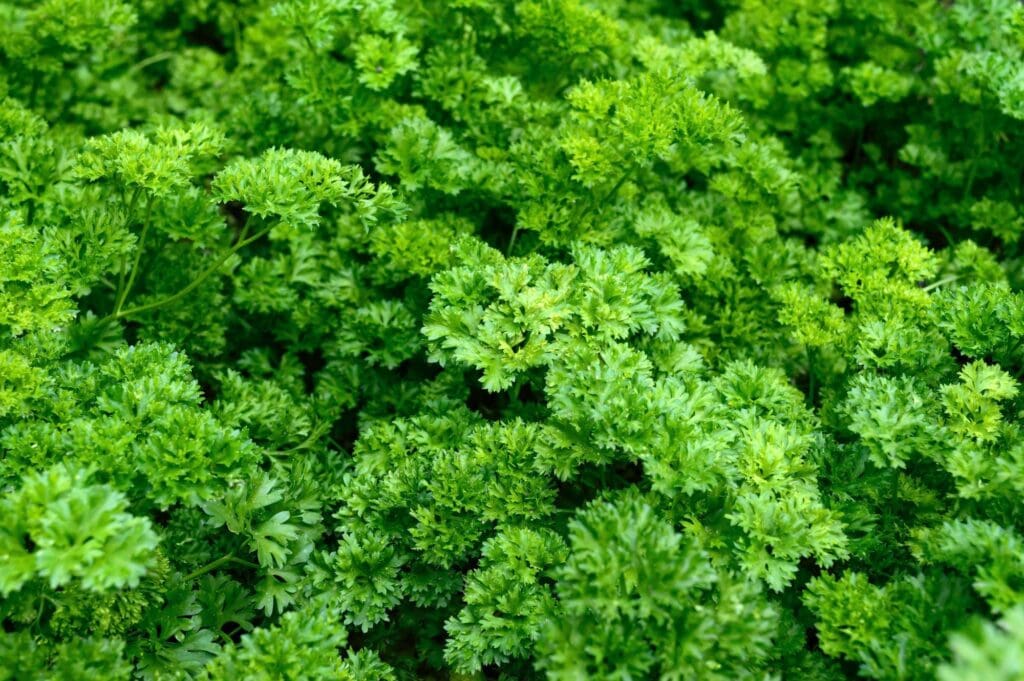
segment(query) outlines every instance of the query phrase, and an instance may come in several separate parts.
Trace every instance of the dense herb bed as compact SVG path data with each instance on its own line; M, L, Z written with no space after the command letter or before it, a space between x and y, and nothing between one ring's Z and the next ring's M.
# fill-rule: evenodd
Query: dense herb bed
M1024 679L1024 455L1019 378L1024 368L1022 165L1024 158L1024 6L1013 0L234 0L2 0L0 13L0 679L850 679Z

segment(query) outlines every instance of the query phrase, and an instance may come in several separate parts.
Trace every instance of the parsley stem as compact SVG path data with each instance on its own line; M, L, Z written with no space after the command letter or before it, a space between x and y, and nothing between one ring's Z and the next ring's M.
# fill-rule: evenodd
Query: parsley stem
M309 447L316 443L330 427L330 423L322 422L312 426L309 434L302 442L287 449L274 451L273 454L283 455L295 452Z
M174 53L169 51L156 54L140 61L131 67L128 72L130 74L142 70L151 65L175 57Z
M633 174L635 170L635 166L631 165L628 169L619 179L611 189L600 201L597 206L599 208L603 207L617 194L619 190Z
M236 557L232 557L231 562L253 569L259 569L262 567L257 563Z
M978 170L979 160L987 150L985 127L984 124L985 120L983 116L977 128L976 147L979 151L978 154L973 155L969 164L967 177L963 189L962 201L967 201L971 196L971 194Z
M611 201L621 188L633 175L637 169L635 165L630 164L627 170L616 182L607 193L603 195L596 204L591 204L581 209L576 209L570 219L574 223L581 221L586 215L592 211L601 209L610 201ZM518 222L513 228L509 242L506 249L506 255L511 255L517 237L519 232L519 225Z
M815 355L814 350L808 346L806 347L808 379L808 399L810 408L813 410L815 403L815 393L816 389L814 368L815 370Z
M1014 343L1006 352L1005 355L1009 358L1012 363L1013 357L1016 352L1024 341L1024 336L1020 336Z
M579 222L592 211L601 209L610 201L611 201L621 188L633 175L636 170L636 166L630 165L626 172L622 175L607 193L595 204L591 204L576 213L573 217L573 222Z
M139 238L133 263L130 270L127 282L122 289L116 304L115 311L115 315L120 312L135 283L143 252L145 247L145 243L150 225L153 206L153 201L151 197L147 202L147 206L142 230Z
M519 225L517 221L513 228L508 245L506 251L506 255L511 255L513 247L515 243L519 230Z
M221 565L232 561L235 557L233 553L228 553L197 569L185 576L185 580L188 581L200 576L215 569Z
M136 187L130 198L126 214L126 229L130 229L131 224L134 216L135 208L142 190L142 187ZM127 258L122 256L119 266L119 270L117 292L115 297L115 301L120 300L125 285Z
M204 270L190 283L175 293L163 299L110 314L106 319L118 319L153 310L178 301L199 286L212 275L217 272L227 259L244 247L252 243L268 233L275 226L271 224L251 236L246 237L247 225L243 229L236 243L231 247L209 267Z
M961 275L951 275L923 287L921 289L927 292L942 286L946 284L954 282L960 279Z

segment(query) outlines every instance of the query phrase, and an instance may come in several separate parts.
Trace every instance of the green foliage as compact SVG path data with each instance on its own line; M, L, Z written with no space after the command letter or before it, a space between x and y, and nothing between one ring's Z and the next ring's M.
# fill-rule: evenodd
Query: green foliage
M337 650L347 642L344 628L332 616L331 609L310 607L305 610L298 610L284 614L279 623L272 627L259 629L243 637L241 643L232 651L219 657L205 669L199 678L210 681L244 678L270 681L335 679L342 678L342 663Z
M0 579L0 591L6 597L34 580L43 580L52 589L75 582L91 592L136 585L152 561L158 539L148 519L135 517L126 512L126 498L108 486L88 484L89 473L57 466L46 471L26 474L20 489L5 496L0 507L4 519L2 555L4 559Z
M557 534L547 529L535 530L524 527L511 527L503 530L483 544L480 567L467 574L464 595L465 606L445 624L449 637L444 656L457 669L477 673L485 665L503 664L512 659L528 656L555 604L550 587L543 580L550 577L551 568L564 562L567 554L565 544Z
M964 583L929 574L906 575L881 587L872 585L863 574L851 571L839 579L826 576L812 580L804 596L805 603L816 616L821 647L828 655L841 656L859 663L861 673L876 678L924 679L933 677L933 666L944 654L944 644L949 631L962 616L968 601Z
M710 679L1020 679L1024 637L1024 392L1024 188L1024 5L1015 1L810 0L359 0L0 0L0 561L0 679Z
M622 679L649 676L674 679L711 679L746 678L751 667L767 656L776 613L760 594L756 584L732 576L727 569L716 569L708 555L693 538L681 535L639 496L628 494L614 502L598 502L579 513L569 528L571 552L558 574L558 610L553 612L539 647L540 665L553 679L594 678Z
M983 622L968 632L955 635L950 644L953 651L953 662L942 666L938 670L938 678L944 681L979 681L983 679L1001 680L1018 678L1024 671L1024 663L1021 659L1022 653L1022 612L1019 607L1007 613L998 623Z

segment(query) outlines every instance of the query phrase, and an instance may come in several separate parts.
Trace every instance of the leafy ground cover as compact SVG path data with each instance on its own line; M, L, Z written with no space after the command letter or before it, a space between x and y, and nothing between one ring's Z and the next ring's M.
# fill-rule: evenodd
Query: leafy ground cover
M0 0L0 679L708 680L873 678L1008 681L1024 678L1024 519L1022 173L1024 150L1024 5L1007 0Z

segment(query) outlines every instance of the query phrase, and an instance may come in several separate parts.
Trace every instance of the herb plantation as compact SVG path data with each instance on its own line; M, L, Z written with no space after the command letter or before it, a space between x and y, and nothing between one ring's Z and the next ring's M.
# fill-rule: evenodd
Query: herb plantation
M0 681L139 681L840 680L1019 681L1024 675L1024 4L1006 0L0 0Z

